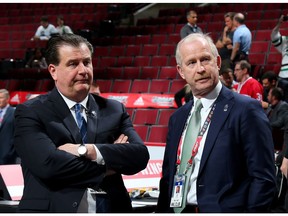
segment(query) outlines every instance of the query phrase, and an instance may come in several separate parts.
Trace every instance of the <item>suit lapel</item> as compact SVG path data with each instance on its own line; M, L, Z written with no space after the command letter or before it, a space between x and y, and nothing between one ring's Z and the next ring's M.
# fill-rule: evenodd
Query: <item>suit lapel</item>
M3 116L3 119L1 124L1 128L4 127L5 123L7 120L8 119L12 117L12 110L13 108L12 107L8 107L6 111L5 116Z
M87 108L88 108L87 115L87 142L90 143L95 143L96 139L96 134L98 123L99 108L93 96L90 94L89 96Z
M71 135L74 139L76 143L81 143L81 135L78 127L72 115L70 110L65 102L61 96L56 88L54 88L51 92L49 96L49 101L52 101L51 105L52 107L51 109L55 111L56 115L58 115L60 119L63 119L63 123L66 128L70 131Z
M231 90L229 90L223 87L218 97L215 102L216 103L216 107L214 113L212 117L210 126L208 132L202 156L201 161L199 172L199 175L201 172L205 164L214 145L218 135L230 112L234 103L234 100L231 100L233 96Z

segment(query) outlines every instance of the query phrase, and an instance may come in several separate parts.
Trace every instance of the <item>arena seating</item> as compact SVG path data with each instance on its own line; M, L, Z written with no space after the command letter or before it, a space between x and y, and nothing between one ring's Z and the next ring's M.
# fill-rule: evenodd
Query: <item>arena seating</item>
M95 51L93 57L94 77L98 82L103 93L112 92L175 94L185 83L176 71L176 62L174 56L176 45L180 38L179 33L180 29L186 21L185 15L187 8L168 8L159 10L158 16L138 19L136 25L120 26L116 25L124 14L132 14L133 9L139 4L122 4L125 8L120 4L96 3L2 3L0 9L0 57L1 61L0 88L6 88L11 91L20 90L47 91L53 88L53 82L47 70L36 70L24 68L22 64L25 60L27 51L39 47L45 48L45 41L34 42L30 40L39 25L41 15L48 15L52 24L56 25L56 18L60 13L64 16L66 24L70 26L75 33L82 33L90 39ZM246 24L252 32L251 62L253 67L252 75L258 79L266 70L274 70L278 73L281 63L281 56L272 45L270 37L271 31L281 14L287 14L288 4L284 3L227 3L211 4L205 7L194 8L193 2L189 6L198 12L198 23L204 32L210 33L215 42L222 32L224 24L223 15L228 11L242 12L247 16ZM152 123L142 119L138 120L138 115L143 116L141 109L127 109L130 114L136 129L144 141L155 142L165 142L168 120L175 109L157 109L149 108L152 113L156 113ZM98 34L94 34L101 26L101 21L112 20L115 24L114 31L105 36L105 29ZM288 34L287 29L281 29L283 33Z

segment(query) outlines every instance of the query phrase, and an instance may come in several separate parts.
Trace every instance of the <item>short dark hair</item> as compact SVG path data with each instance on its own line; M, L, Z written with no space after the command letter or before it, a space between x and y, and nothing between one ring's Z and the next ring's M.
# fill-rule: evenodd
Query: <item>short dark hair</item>
M221 68L220 71L220 75L227 74L231 73L229 72L233 73L233 70L231 68L225 67L223 68Z
M242 70L246 68L249 74L250 74L251 69L251 65L248 61L244 60L242 60L238 62L235 64L239 64L241 69L242 69Z
M85 38L79 35L73 34L63 34L65 35L61 35L53 36L49 39L47 43L45 55L46 61L48 65L51 64L57 65L60 63L59 48L63 45L69 45L75 47L79 47L82 43L86 44L89 49L91 52L91 56L92 58L93 51L93 47L91 43Z
M273 80L277 81L278 77L276 73L273 71L268 71L264 73L261 78L261 81L265 79L268 79L269 82L272 82Z
M188 10L186 14L186 17L190 16L192 14L197 14L197 12L193 10Z
M283 100L284 96L283 90L281 88L277 87L273 88L271 90L271 95L273 96L278 100Z
M42 21L40 22L48 22L49 18L48 20L48 16L42 16L40 20Z
M230 17L230 18L232 21L236 13L234 12L227 12L224 16L224 18L229 17Z

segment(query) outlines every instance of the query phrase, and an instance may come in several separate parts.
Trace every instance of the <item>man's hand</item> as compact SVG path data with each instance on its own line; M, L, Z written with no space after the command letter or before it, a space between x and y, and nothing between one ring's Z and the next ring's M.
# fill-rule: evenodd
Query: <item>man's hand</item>
M287 179L288 167L288 159L285 157L283 157L282 165L281 165L280 169Z
M72 154L76 156L80 156L78 155L78 151L77 151L80 144L77 144L67 143L58 147L59 150L62 150Z
M119 143L117 144L121 143L120 144L126 143L130 143L128 141L128 136L127 136L123 134L122 134L118 137L119 138L115 140L114 143L114 144Z

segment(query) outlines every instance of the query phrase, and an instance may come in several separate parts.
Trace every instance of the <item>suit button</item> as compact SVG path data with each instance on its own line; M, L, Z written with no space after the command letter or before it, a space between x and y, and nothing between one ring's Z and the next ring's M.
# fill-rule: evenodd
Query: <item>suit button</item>
M74 208L78 206L78 203L76 202L75 201L72 205Z

